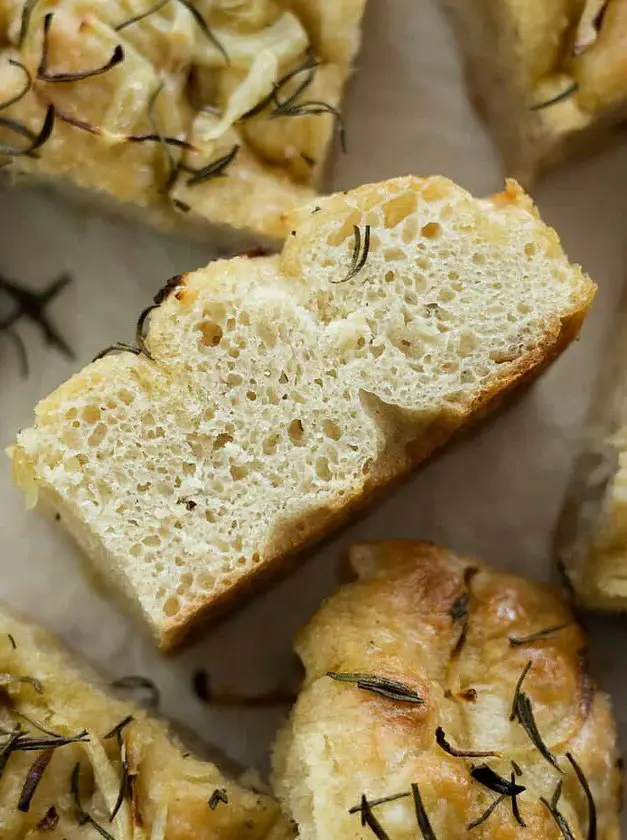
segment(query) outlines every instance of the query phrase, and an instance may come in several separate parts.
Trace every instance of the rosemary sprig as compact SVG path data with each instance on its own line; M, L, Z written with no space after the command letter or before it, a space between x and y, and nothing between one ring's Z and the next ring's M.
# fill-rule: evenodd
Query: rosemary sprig
M200 13L190 0L176 0L188 10L207 39L216 47L223 57L227 66L231 63L227 52L222 44L214 34Z
M31 15L34 8L40 0L25 0L22 9L20 28L18 39L18 47L21 49L23 45L29 29Z
M110 59L103 65L96 68L75 73L51 73L48 68L49 54L49 34L54 16L54 12L49 12L44 16L42 53L36 76L38 80L54 83L61 83L78 81L104 74L122 62L125 57L123 48L121 44L116 45Z
M417 783L412 783L411 788L417 823L424 840L437 840L436 836L431 825L422 800L418 785Z
M404 792L368 801L367 803L368 807L372 808L383 804L411 796L411 792ZM352 814L362 811L363 801L364 797L362 795L362 802L358 805L350 807L347 813Z
M176 0L188 10L192 16L195 22L202 32L214 45L222 55L227 65L230 65L230 59L226 50L223 45L215 35L191 0ZM140 22L153 14L157 13L166 6L169 0L160 0L156 4L148 9L144 12L127 19L115 27L115 31L121 31L130 26Z
M190 143L175 137L164 136L154 133L132 134L117 134L109 131L98 124L89 122L73 116L57 109L54 113L58 119L68 124L92 134L105 137L110 140L128 143L141 143L145 142L164 143L170 146L196 152L196 148Z
M497 794L511 797L519 795L525 791L526 787L517 783L513 777L509 780L501 776L486 764L471 767L470 774L475 781Z
M556 633L573 625L573 622L568 622L548 627L533 634L522 637L509 637L509 643L511 647L521 646L543 640L551 637Z
M365 795L362 795L360 808L359 809L361 816L361 825L369 827L374 835L379 840L390 840L389 836L380 823L374 814L369 803Z
M146 18L158 12L165 7L170 0L161 0L159 2L145 11L127 19L114 27L115 31L122 31L126 28L132 25L140 22Z
M562 835L565 840L576 840L566 820L557 807L562 791L562 781L560 780L553 795L551 802L548 802L545 797L540 797L540 801L546 808L552 816Z
M529 111L538 111L559 103L573 96L579 89L579 85L576 81L571 84L565 90L547 100L535 104L529 107Z
M353 226L353 233L354 237L353 252L350 265L347 273L342 280L330 282L337 284L344 283L352 279L359 273L366 263L369 254L370 244L370 236L371 226L366 223L364 232L363 249L362 246L362 236L360 228L356 225Z
M532 660L529 660L526 664L516 684L513 699L511 711L509 718L510 722L514 720L516 716L516 709L517 699L522 687L524 681L528 673L532 666Z
M467 616L470 600L470 596L468 592L465 592L456 598L451 607L449 613L453 622L459 621Z
M0 142L0 154L6 155L10 157L31 156L36 150L40 148L50 139L54 127L55 117L55 109L53 105L49 105L46 110L45 117L39 132L35 135L26 127L16 121L5 118L0 119L0 125L32 140L29 145L21 148L13 146L4 142Z
M93 357L92 363L106 357L111 354L119 352L129 352L135 355L140 355L141 351L140 349L124 342L117 342L117 343L106 348Z
M521 814L518 802L517 794L515 792L511 797L512 813L516 821L521 827L526 828L526 824ZM512 786L515 785L515 781L516 775L513 769L510 778Z
M392 700L422 705L425 701L414 690L400 682L383 677L364 673L350 673L329 671L326 675L337 681L357 684L358 688L375 693Z
M54 748L48 748L37 757L28 771L20 796L17 807L19 811L26 813L29 811L32 799L41 780L52 758L54 752Z
M222 788L216 788L212 793L208 801L208 804L211 811L214 811L220 803L228 804L229 801L228 796L226 789Z
M272 91L251 109L242 116L242 120L256 116L274 102L275 108L288 107L312 84L315 74L315 69L320 65L310 47L303 62L293 69L289 71L274 84ZM302 72L307 72L305 79L297 86L293 92L283 100L279 99L279 94L288 83Z
M493 801L480 817L467 825L467 830L471 830L483 824L491 815L501 802L503 802L507 797L506 795L502 794L493 800Z
M527 734L530 740L543 757L556 769L561 773L562 771L558 763L556 758L545 744L539 731L533 713L532 704L530 699L526 693L519 690L515 702L515 717L521 725Z
M106 840L116 840L113 836L92 817L89 813L84 810L80 800L79 784L80 768L80 762L77 762L74 766L71 779L71 792L77 821L80 826L90 825Z
M19 61L11 58L9 60L9 64L15 67L19 67L25 76L25 80L23 88L16 94L0 104L0 111L4 110L17 103L23 99L30 91L32 87L32 75L26 66Z
M118 723L106 734L103 737L104 740L108 740L119 735L130 723L134 721L134 716L129 714Z
M586 797L588 808L588 819L587 840L596 840L597 836L597 820L596 805L589 784L583 771L571 752L567 752L566 757L573 768Z
M140 699L137 702L147 708L157 708L160 704L160 693L159 689L153 681L146 677L141 675L129 675L112 681L111 686L116 689L120 689L142 695L143 692L145 698L142 703Z
M8 674L0 674L0 687L6 687L15 684L30 684L38 694L44 694L44 689L42 683L36 678L29 676L23 676L19 677Z
M239 154L240 148L240 144L235 144L229 152L213 161L201 168L195 169L186 165L180 165L180 169L187 173L191 173L191 177L187 179L186 185L192 187L200 184L217 177L222 177L226 174L226 170Z
M270 115L271 118L308 116L326 114L330 114L334 116L337 127L340 140L340 145L343 152L347 153L346 136L346 132L341 113L337 108L326 102L321 100L309 100L302 102L298 102L288 105L283 103L276 108Z
M148 102L147 111L148 118L153 134L157 137L167 163L167 175L165 183L161 191L165 194L168 194L172 187L177 176L177 166L172 153L168 144L158 128L156 120L155 109L158 98L164 87L164 82L162 81L151 95Z
M492 751L482 751L464 750L453 747L448 740L442 727L438 726L436 729L436 742L443 750L453 757L464 758L499 757L500 753Z

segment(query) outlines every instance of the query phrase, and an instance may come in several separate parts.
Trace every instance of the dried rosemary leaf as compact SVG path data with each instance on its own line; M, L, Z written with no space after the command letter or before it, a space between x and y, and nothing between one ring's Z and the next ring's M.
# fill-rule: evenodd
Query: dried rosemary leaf
M83 809L80 799L79 782L81 762L77 762L74 766L71 781L71 793L74 805L75 813L78 824L81 826L89 824L106 840L115 840L115 838L88 813Z
M366 263L369 254L370 244L370 236L371 226L367 224L365 229L362 249L362 236L360 228L356 225L353 226L354 241L353 250L350 266L347 273L343 279L338 281L330 281L337 284L344 283L352 279L359 273Z
M495 799L481 816L467 825L467 829L471 830L481 825L488 819L499 804L504 801L507 797L502 794Z
M416 818L421 833L424 840L437 840L436 836L431 825L423 803L419 789L418 784L414 783L411 786L412 795L414 803Z
M588 819L587 840L596 840L597 836L597 822L596 805L589 784L583 771L571 752L567 752L566 757L573 768L577 776L579 782L584 791L588 806Z
M565 89L565 90L547 100L536 103L529 108L530 111L538 111L557 104L568 99L578 92L579 88L579 84L575 81Z
M486 764L481 765L471 768L470 774L474 780L490 790L498 794L512 797L523 793L527 787L517 784L513 778L509 780L501 776Z
M329 671L326 675L337 681L356 684L358 688L376 693L389 699L399 701L420 704L424 704L424 700L412 689L397 681L375 675L363 673L349 673L335 672Z
M62 83L78 81L104 74L122 62L125 57L123 48L121 44L116 45L110 59L103 65L94 69L71 73L51 73L48 68L49 52L49 34L54 16L54 12L50 12L45 15L44 19L42 53L36 76L38 80L54 83Z
M447 739L444 730L439 725L436 729L436 742L443 750L453 757L466 758L497 757L501 754L493 751L482 751L464 750L453 747Z
M361 825L369 827L374 835L379 840L391 840L391 839L378 820L375 816L368 801L364 795L362 795L359 811L361 815Z
M546 628L528 636L520 637L509 637L509 642L510 646L521 646L550 638L556 633L562 630L573 626L573 622L568 622Z
M383 804L411 796L411 792L403 792L400 793L368 801L368 807L372 808ZM358 805L349 808L349 814L353 814L361 811L363 806L362 803L364 798L362 795L362 802Z
M54 748L48 748L39 755L29 769L21 792L17 807L19 811L26 813L29 811L32 799L41 780L54 754Z
M228 795L226 789L222 788L216 788L211 795L208 801L209 808L213 811L220 803L229 804Z
M187 179L186 184L189 187L196 186L214 178L225 176L227 168L235 159L239 153L240 149L239 145L235 144L229 152L213 161L201 168L195 169L186 165L181 165L180 169L187 173L191 173L191 177Z

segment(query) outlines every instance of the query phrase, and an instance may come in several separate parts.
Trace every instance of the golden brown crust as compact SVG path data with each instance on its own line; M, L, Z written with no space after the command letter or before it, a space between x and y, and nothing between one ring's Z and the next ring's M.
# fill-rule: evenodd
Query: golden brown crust
M297 820L303 840L332 836L372 837L369 827L359 827L359 813L349 813L364 794L369 801L410 791L412 782L417 784L437 840L461 837L497 796L472 778L470 768L485 763L509 781L513 759L522 770L516 781L526 789L517 798L527 837L557 840L563 836L540 797L550 800L560 779L564 783L558 806L576 838L588 836L589 805L566 754L570 752L589 782L595 802L598 840L618 839L619 772L617 768L616 733L607 697L597 691L587 672L586 639L566 605L550 589L492 569L429 543L387 542L354 546L349 557L358 580L339 589L298 636L296 646L306 668L305 686L277 746L275 758L277 789L287 812ZM416 822L412 800L408 797L372 809L391 840L415 836ZM421 697L422 703L402 702L329 677L327 673L374 675L396 681ZM531 701L532 713L542 740L560 766L562 775L543 757L519 721L509 719L518 680L531 661L521 689ZM522 830L513 817L509 797L472 833L479 838L515 838ZM455 757L435 741L438 726L454 749L495 752L497 756ZM512 646L510 639L521 640L548 628L568 625L535 641Z
M276 804L270 797L252 792L224 776L215 765L183 754L181 747L171 740L165 724L131 702L114 697L103 681L78 666L45 631L0 609L0 723L4 731L10 731L19 721L28 738L41 736L22 715L54 732L69 736L87 730L86 742L56 747L27 812L15 808L29 769L40 752L13 751L0 778L0 822L3 840L31 838L92 840L101 835L91 826L80 829L69 793L73 767L80 762L82 804L87 811L119 840L143 837L142 830L163 840L183 840L191 836L203 840L227 840L244 836L259 840L284 823L278 816ZM115 738L104 737L124 719L123 740L127 751L129 771L134 775L133 795L127 794L115 820L110 824L107 811L116 800L121 783L120 748ZM52 830L35 830L37 825L53 805L59 822ZM209 808L209 799L215 789L225 789L228 802ZM156 826L163 819L166 832L161 836ZM6 745L6 737L2 734L0 748ZM29 682L17 681L26 676Z

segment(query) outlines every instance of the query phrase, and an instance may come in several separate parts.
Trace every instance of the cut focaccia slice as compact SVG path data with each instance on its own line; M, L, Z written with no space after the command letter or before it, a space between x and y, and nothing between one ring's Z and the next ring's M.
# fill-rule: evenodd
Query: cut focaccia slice
M141 613L164 649L178 644L205 616L213 616L253 584L284 565L285 557L331 531L378 490L409 471L511 389L535 376L575 337L594 293L593 283L566 259L555 233L541 222L529 199L512 183L504 193L479 201L445 178L407 178L366 186L304 208L292 218L293 231L280 256L233 259L172 280L152 313L141 355L125 353L96 361L38 405L34 428L22 431L13 454L16 478L32 504L41 501L52 508L90 556L101 575Z
M248 790L222 773L214 764L189 755L169 736L165 723L148 715L145 709L115 697L99 678L80 669L45 631L2 610L0 616L0 833L4 840L95 840L103 837L118 840L217 840L286 840L292 835L271 797Z

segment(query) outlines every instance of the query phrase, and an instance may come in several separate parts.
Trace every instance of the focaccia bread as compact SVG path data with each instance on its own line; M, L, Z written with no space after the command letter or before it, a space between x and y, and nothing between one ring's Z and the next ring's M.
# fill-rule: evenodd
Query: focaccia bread
M332 840L338 838L404 840L458 840L463 837L542 840L617 840L620 782L617 735L608 697L597 690L587 668L587 641L568 608L551 589L493 569L428 543L386 542L354 546L349 557L357 580L339 589L298 636L296 648L306 668L305 686L277 742L274 758L277 792L286 813L297 822L300 840Z
M579 602L592 609L627 610L627 377L625 367L627 348L627 329L620 322L604 361L599 381L594 394L581 445L556 532L555 551L558 563Z
M171 739L163 722L148 716L146 710L112 695L93 674L86 675L46 632L1 610L0 615L0 836L5 840L95 840L103 837L118 840L251 840L285 840L293 835L272 797L251 791L225 776L215 765L187 754Z
M137 349L94 362L38 405L34 427L21 433L13 453L15 477L31 505L40 501L55 512L91 558L100 575L142 614L162 648L177 646L203 617L213 616L259 580L283 566L286 556L330 532L378 490L403 475L517 385L535 377L577 334L595 288L579 267L568 264L555 232L543 224L528 197L512 182L505 192L480 201L446 179L406 177L331 196L296 213L282 255L221 261L170 282L151 311L146 337L147 312L140 317Z
M142 215L165 229L181 226L207 234L206 224L221 226L221 235L233 241L285 237L288 212L312 197L323 172L331 139L341 127L340 98L359 42L363 0L87 0L0 0L0 163L11 172L47 181L66 189L90 190L102 199Z
M443 0L454 26L465 60L468 82L473 100L492 131L501 152L506 174L515 176L527 185L535 175L559 163L565 158L624 135L624 124L627 117L627 4L626 0L485 0Z

